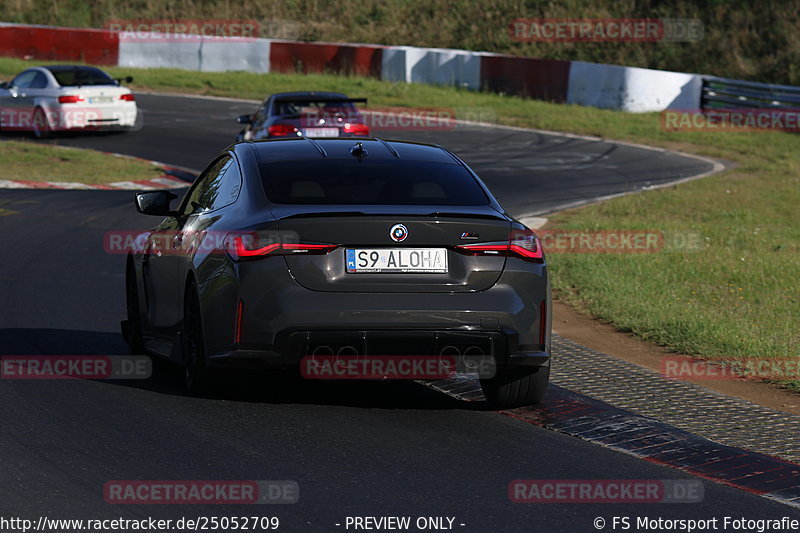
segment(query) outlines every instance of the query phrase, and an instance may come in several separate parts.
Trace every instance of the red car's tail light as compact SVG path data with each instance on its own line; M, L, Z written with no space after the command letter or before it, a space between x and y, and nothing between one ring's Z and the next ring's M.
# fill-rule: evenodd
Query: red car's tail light
M360 123L347 123L344 125L343 132L351 134L356 135L360 135L369 136L369 129L367 125Z
M134 95L129 93L130 94L123 94L120 96L120 100L127 101L131 101L131 102L135 101L135 99Z
M76 103L82 102L85 100L81 96L77 95L64 95L58 97L58 101L63 104Z
M229 234L225 240L225 247L228 254L234 261L241 261L257 259L272 255L313 254L323 255L329 253L340 246L336 244L304 243L261 242L255 234Z
M289 124L283 124L280 123L269 126L268 131L269 136L283 136L294 135L298 132L297 128Z
M467 245L457 245L455 250L472 255L481 255L514 256L528 261L540 263L544 263L544 254L538 236L531 230L527 228L523 230L512 230L508 243L486 243Z

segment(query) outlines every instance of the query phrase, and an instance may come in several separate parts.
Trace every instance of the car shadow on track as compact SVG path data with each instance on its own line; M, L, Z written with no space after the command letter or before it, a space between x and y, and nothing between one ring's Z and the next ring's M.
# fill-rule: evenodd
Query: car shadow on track
M472 410L487 410L485 402L476 401L468 402L457 399L410 380L368 381L364 380L334 381L302 379L298 371L244 371L227 369L219 371L213 387L203 398L209 401L229 401L257 403L334 405L365 408L443 410L451 409ZM0 329L0 354L7 356L95 356L124 357L129 355L128 348L119 333L63 329L31 328ZM182 370L176 365L159 357L152 357L152 374L146 379L119 379L97 380L110 386L128 387L159 394L186 396L182 383Z

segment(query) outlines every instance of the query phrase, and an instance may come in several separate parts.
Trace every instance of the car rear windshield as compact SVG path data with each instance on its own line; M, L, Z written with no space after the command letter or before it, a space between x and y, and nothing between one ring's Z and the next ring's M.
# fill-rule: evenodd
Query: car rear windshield
M356 112L355 106L351 103L347 101L336 101L324 100L320 101L306 98L299 98L290 100L283 99L276 101L274 105L274 114L285 116L300 116L304 114L321 115L351 114Z
M453 205L466 206L489 205L489 199L479 184L467 169L457 164L398 160L335 160L311 160L261 163L259 168L266 195L270 201L278 204L403 205Z
M99 85L116 85L116 82L105 73L99 69L86 67L80 67L76 68L51 68L49 69L56 79L60 86L76 86Z

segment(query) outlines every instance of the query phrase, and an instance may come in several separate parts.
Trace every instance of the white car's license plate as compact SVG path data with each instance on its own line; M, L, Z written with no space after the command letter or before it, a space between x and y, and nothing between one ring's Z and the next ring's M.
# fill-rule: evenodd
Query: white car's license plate
M346 249L346 272L351 273L378 273L382 272L411 273L444 273L448 272L447 255L447 248L396 248L394 249Z
M304 135L310 137L335 137L339 136L339 128L307 128L303 130Z
M109 96L100 96L96 97L89 97L88 100L89 103L112 103L114 100L114 98Z

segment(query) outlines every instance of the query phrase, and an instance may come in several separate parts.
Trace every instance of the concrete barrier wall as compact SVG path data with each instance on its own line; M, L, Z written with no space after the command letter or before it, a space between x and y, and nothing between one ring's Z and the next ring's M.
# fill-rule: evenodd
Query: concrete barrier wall
M214 72L236 70L264 73L269 72L337 73L377 77L386 81L459 86L545 100L633 112L660 111L666 109L693 109L701 107L702 79L699 75L610 65L529 58L459 50L344 43L314 43L279 40L255 39L249 41L216 39L203 39L196 42L145 42L119 41L118 35L105 30L77 29L0 23L0 55L38 60L57 60L132 67L165 67Z
M118 61L118 34L103 30L63 28L40 26L12 25L1 25L0 30L0 55L25 59L69 61L85 62L100 65L116 65Z
M580 62L572 62L570 67L567 97L567 103L633 112L650 112L668 109L699 109L702 90L702 79L700 75L647 69Z
M389 81L457 86L475 90L480 89L480 53L458 50L421 48L413 47L385 47L381 71L381 80Z
M200 56L200 42L171 43L122 41L119 46L119 66L142 68L177 68L191 70L200 70L201 63Z
M192 42L142 42L122 40L119 45L119 66L147 68L177 68L210 72L233 71L247 71L259 73L269 72L270 42L265 39L256 39L247 41L216 39L204 39Z
M258 73L266 73L270 71L270 54L271 42L266 39L255 39L251 41L239 42L225 42L218 39L205 40L201 43L200 64L200 70L210 72L233 71L246 71Z

